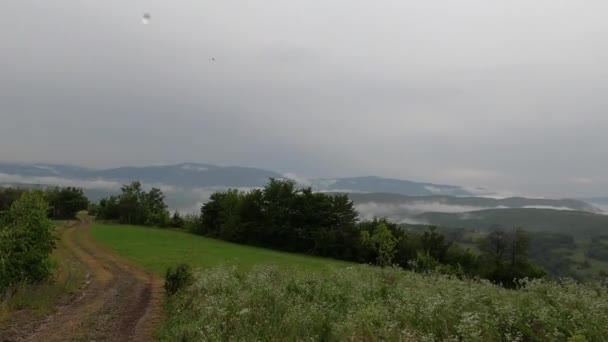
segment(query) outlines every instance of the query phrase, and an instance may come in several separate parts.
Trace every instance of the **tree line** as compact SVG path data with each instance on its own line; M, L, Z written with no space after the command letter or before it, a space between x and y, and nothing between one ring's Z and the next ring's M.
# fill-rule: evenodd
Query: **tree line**
M435 226L423 232L409 231L397 224L383 218L360 222L353 203L346 194L332 194L315 192L310 188L297 188L295 181L271 179L265 187L244 192L232 189L213 193L201 209L199 215L181 215L176 211L171 215L165 202L163 192L156 187L146 192L138 181L122 186L120 194L103 199L90 210L97 218L127 224L182 228L203 236L244 244L382 266L396 266L421 272L433 271L465 277L479 277L509 286L515 286L514 279L542 277L545 273L528 259L529 240L526 233L520 229L507 230L497 229L478 242L478 252L474 252L449 241Z
M435 227L431 227L422 234L404 230L400 226L385 219L358 222L353 202L344 194L330 194L314 192L309 188L298 189L293 181L272 179L264 188L243 192L232 190L212 194L208 202L202 206L199 219L193 226L193 233L228 241L363 263L371 263L381 266L394 265L417 271L437 271L460 276L481 277L508 286L516 285L513 279L542 277L545 272L530 262L527 253L529 243L526 233L520 229L494 231L479 243L480 253L474 253L448 241Z
M153 188L149 191L145 191L140 182L136 181L121 187L121 193L118 195L114 195L99 201L98 205L92 206L90 212L100 219L111 220L124 224L145 225L163 227L169 226L170 222L170 215L164 200L164 195L161 190L157 188Z
M89 206L89 201L82 189L73 187L51 187L53 188L38 189L34 191L41 194L48 205L48 217L52 219L62 220L75 218L75 216L79 211L86 210ZM33 191L22 188L0 188L0 215L7 212L13 203L19 199L23 194Z

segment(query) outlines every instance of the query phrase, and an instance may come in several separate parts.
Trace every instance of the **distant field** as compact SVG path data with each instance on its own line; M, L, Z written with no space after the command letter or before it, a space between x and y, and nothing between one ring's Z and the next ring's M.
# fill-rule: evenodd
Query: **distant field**
M296 270L323 270L335 265L351 265L348 263L335 260L281 252L230 243L172 230L145 227L95 223L92 228L92 235L94 239L108 246L121 255L126 257L161 275L165 272L168 267L173 266L181 262L185 262L196 268L206 268L221 265L234 265L240 268L247 269L257 265L274 265Z

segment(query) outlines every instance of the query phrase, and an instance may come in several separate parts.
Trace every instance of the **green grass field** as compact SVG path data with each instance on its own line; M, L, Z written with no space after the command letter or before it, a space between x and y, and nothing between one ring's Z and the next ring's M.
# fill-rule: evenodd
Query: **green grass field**
M206 268L221 265L234 265L240 268L247 269L257 265L274 265L295 270L316 271L325 270L331 266L342 265L350 265L349 263L335 260L281 252L266 249L240 245L194 235L188 233L172 230L134 226L96 223L92 228L92 235L94 239L111 248L121 255L163 276L167 268L183 262L190 264L193 268Z

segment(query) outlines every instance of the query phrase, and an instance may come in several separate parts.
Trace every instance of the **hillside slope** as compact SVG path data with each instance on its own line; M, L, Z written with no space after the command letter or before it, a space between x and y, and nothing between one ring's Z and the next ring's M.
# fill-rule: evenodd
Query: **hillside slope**
M513 209L493 209L474 211L462 213L446 213L432 212L416 215L415 219L426 223L448 227L457 227L480 230L489 230L498 225L508 228L520 227L530 231L547 231L567 234L580 238L584 238L608 233L608 215L603 215L579 211L523 208Z

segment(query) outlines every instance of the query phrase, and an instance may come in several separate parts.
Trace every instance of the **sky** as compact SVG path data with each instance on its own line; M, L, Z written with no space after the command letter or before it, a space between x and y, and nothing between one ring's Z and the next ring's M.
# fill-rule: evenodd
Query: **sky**
M189 161L256 167L307 177L330 177L371 175L479 187L518 194L541 196L608 196L608 64L608 1L504 0L421 1L293 0L236 1L166 0L2 0L0 8L0 122L0 161L47 162L97 167L175 163ZM146 12L151 16L147 25L141 19Z

